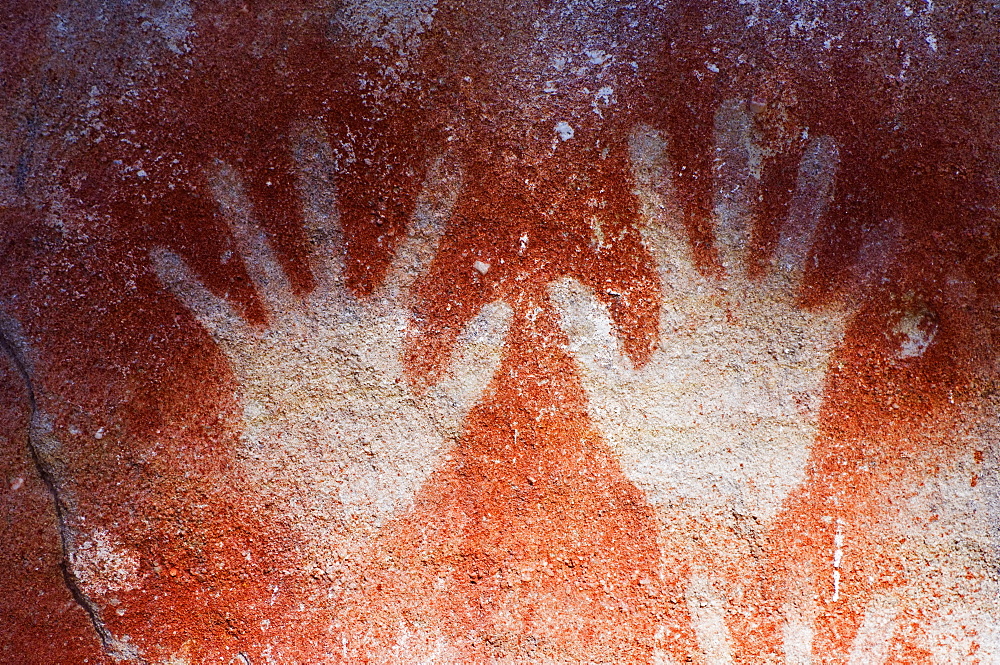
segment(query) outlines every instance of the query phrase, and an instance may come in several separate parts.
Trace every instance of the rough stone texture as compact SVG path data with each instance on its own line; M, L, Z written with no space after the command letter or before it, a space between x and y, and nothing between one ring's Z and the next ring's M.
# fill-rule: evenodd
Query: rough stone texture
M1000 7L989 2L708 2L295 0L286 2L7 1L0 23L0 263L0 396L4 530L0 660L15 663L782 663L1000 663L1000 482L997 243Z
M16 370L5 361L2 375L3 453L5 462L2 548L4 562L3 583L5 591L0 619L0 631L4 636L1 658L10 663L50 663L63 661L99 663L104 661L96 635L85 611L74 599L63 578L63 559L50 492L37 471L27 444L29 400L22 381Z

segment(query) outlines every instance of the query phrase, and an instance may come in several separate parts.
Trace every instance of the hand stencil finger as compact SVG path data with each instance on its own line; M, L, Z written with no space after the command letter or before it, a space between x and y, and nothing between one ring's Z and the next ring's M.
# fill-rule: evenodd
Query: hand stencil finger
M789 206L788 217L784 220L774 262L779 273L790 279L789 291L794 294L800 285L805 269L805 265L815 241L816 230L828 207L833 194L835 176L839 163L839 150L834 140L827 136L818 136L811 140L803 153L798 170L795 192Z
M752 130L752 120L742 100L729 100L720 105L715 118L715 186L715 200L712 218L719 261L730 276L740 275L745 272L744 260L749 239L749 225L750 219L748 202L752 183L751 176L760 159L759 150L753 145Z
M159 280L194 316L199 323L205 328L220 347L231 358L235 357L244 346L247 335L251 334L250 326L243 320L226 300L215 295L197 279L190 267L176 254L161 248L154 248L150 253L152 267Z
M451 370L448 377L431 391L445 397L445 403L450 406L450 419L455 426L461 423L469 410L476 404L491 381L500 364L503 345L513 314L511 307L502 300L484 306L477 316L470 321L458 338L452 357Z
M443 158L439 158L429 169L412 217L407 226L407 235L400 245L388 272L385 289L392 299L396 300L405 294L418 276L426 271L437 251L438 246L454 207L460 185L459 173Z
M551 284L549 288L549 295L559 314L560 326L569 339L569 350L583 366L587 374L624 373L632 372L632 363L625 355L614 331L614 325L606 307L600 302L592 291L575 280L567 278Z
M293 155L300 175L299 188L302 199L304 221L311 251L311 266L316 277L318 293L327 293L335 288L343 286L343 274L345 261L343 237L336 193L336 177L335 158L325 132L321 126L304 128L296 138L293 148Z
M662 134L649 126L642 126L630 136L629 149L633 175L636 185L636 194L639 199L643 219L641 231L644 244L653 256L662 279L669 280L670 286L682 291L690 287L697 278L693 252L683 225L683 211L676 207L666 141Z
M266 235L253 216L253 208L246 195L243 184L236 171L226 164L219 162L218 169L211 179L213 191L220 203L238 249L259 295L272 315L279 316L289 311L294 305L295 300L289 279L273 252Z

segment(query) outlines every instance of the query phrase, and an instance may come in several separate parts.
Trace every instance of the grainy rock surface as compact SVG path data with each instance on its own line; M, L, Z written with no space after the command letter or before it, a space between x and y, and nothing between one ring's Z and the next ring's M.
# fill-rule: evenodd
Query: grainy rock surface
M313 663L1000 663L1000 393L998 389L998 228L1000 7L990 2L709 2L293 0L288 2L7 0L0 24L0 263L0 412L2 416L0 661L8 663L282 664Z

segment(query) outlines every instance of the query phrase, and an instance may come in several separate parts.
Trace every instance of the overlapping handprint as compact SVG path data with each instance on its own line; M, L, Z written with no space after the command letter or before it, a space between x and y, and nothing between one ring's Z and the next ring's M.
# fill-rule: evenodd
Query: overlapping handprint
M244 410L239 466L259 492L247 497L292 522L318 559L333 546L356 547L405 506L455 437L466 409L488 382L504 325L503 305L481 306L498 297L530 309L532 327L547 281L572 274L551 288L590 395L590 412L627 472L660 511L665 557L683 562L687 607L710 662L778 659L800 662L875 653L907 611L886 587L864 587L835 628L817 628L817 615L864 585L866 557L898 561L902 546L865 550L873 505L895 492L844 482L840 466L848 453L867 466L868 438L819 429L820 398L853 310L851 302L804 306L801 287L811 259L834 282L830 251L813 250L815 225L829 206L826 241L842 243L891 217L942 246L989 248L985 186L966 135L953 131L979 113L967 78L906 73L913 45L925 49L923 27L872 60L863 14L838 20L797 45L739 11L703 3L570 4L442 3L292 3L280 8L203 3L187 14L191 32L155 65L155 84L112 115L120 125L91 145L71 188L126 232L122 247L144 257L150 241L184 254L154 251L158 275L215 340L231 367ZM411 361L404 376L398 350L411 331L409 283L435 252L458 179L438 168L407 234L403 232L425 173L426 155L446 139L471 173L438 262L447 269L426 275L420 325L448 340L466 330L444 371L445 382L423 393L406 382L438 375ZM940 348L939 316L924 299L935 277L921 276L898 321L866 330L862 344L876 345L886 335L904 340L892 363L917 365L926 350ZM298 122L322 123L339 157L330 181L296 179L301 171L287 147ZM81 587L98 595L101 567L120 548L98 527L63 543ZM640 120L657 126L634 135L632 157L647 220L643 238L657 261L665 297L652 360L644 360L659 303L653 270L639 244L624 135ZM781 229L776 251L761 271L748 241L751 213ZM312 235L302 235L298 188L307 195ZM318 288L300 257L310 245L317 255ZM737 595L756 585L774 587L765 602ZM948 381L914 392L951 399ZM269 304L269 324L251 306L254 290ZM887 459L913 448L905 438L885 446ZM712 250L693 252L711 225L716 233ZM965 241L952 239L955 219L970 220ZM902 72L879 68L906 51ZM780 127L755 127L754 113L779 121ZM239 291L246 263L256 288ZM148 329L122 335L141 347ZM95 345L123 368L132 361ZM941 37L941 56L961 40ZM122 570L145 574L129 555ZM754 101L722 103L729 96L751 96ZM784 30L792 14L769 23ZM430 346L417 335L409 347Z

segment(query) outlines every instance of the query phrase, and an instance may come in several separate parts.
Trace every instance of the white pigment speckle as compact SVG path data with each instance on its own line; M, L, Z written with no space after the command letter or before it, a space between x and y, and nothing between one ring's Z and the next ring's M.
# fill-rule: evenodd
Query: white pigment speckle
M566 121L560 121L555 125L554 129L561 141L566 141L574 137L575 133L574 129Z

